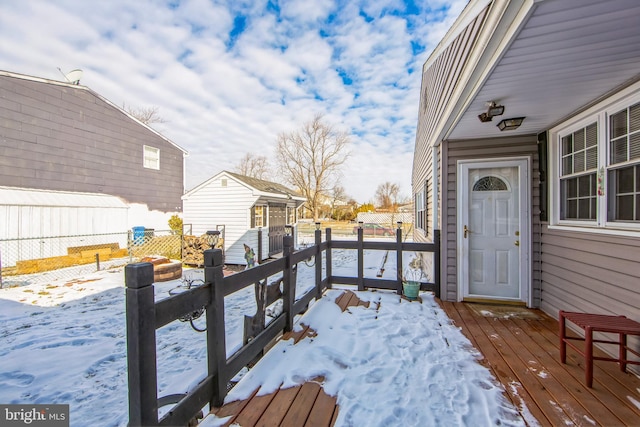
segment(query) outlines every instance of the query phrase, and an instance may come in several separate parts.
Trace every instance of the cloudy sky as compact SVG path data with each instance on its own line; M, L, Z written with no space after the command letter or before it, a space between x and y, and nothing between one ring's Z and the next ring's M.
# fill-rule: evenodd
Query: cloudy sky
M60 71L84 70L81 82L115 104L142 108L157 107L165 122L152 126L187 151L186 191L222 170L233 170L245 153L267 156L275 167L274 152L278 133L294 131L318 113L324 114L326 122L351 134L350 155L344 167L342 183L347 193L361 203L372 200L377 186L386 181L399 184L402 195L408 196L417 118L422 64L466 4L468 0L141 0L0 0L0 69L56 80L65 80Z

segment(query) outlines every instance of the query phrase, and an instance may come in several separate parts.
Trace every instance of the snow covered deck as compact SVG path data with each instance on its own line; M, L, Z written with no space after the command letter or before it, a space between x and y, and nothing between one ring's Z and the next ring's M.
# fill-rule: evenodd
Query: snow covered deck
M494 413L502 413L505 418L499 421L503 425L636 425L640 419L640 380L635 375L622 373L615 364L595 362L594 388L584 386L583 358L569 350L567 365L560 363L558 341L558 322L540 311L517 307L459 303L436 301L482 355L481 364L488 368L501 385L508 403L497 408L485 403ZM334 426L340 412L338 399L349 400L324 392L325 380L322 376L296 385L283 384L264 394L258 388L253 389L248 398L235 400L233 396L247 393L242 380L239 384L239 393L231 392L224 407L214 409L200 426L237 425L248 426L263 425ZM420 425L420 421L428 421L422 411L411 411L411 405L417 403L428 408L435 400L440 406L446 399L437 399L425 393L417 396L405 396L406 404L372 395L372 408L378 407L367 425L384 425L383 416L389 411L397 415L406 411ZM342 310L364 304L354 293L346 291L335 300ZM449 408L451 419L435 418L436 424L447 423L458 425L463 418L456 418L467 410L468 416L474 412L461 406ZM285 336L284 340L293 338L296 343L312 340L316 337L315 331L303 326L292 336ZM246 378L251 385L261 381L267 389L272 378L263 372L257 372L253 378ZM438 362L452 384L458 380L441 358ZM383 390L380 396L392 395L394 388L381 383ZM362 421L363 408L350 406L349 411L359 413L357 419ZM264 366L257 364L254 370L273 369L268 361ZM364 391L361 385L353 384L352 391ZM307 364L308 371L316 370L310 359ZM406 392L411 395L415 390L409 385ZM476 419L475 425L484 425L481 420ZM472 391L466 398L478 396ZM394 381L392 372L386 380ZM341 422L349 425L349 417ZM394 363L403 363L399 357ZM396 404L395 408L382 407ZM351 343L357 348L361 343ZM336 343L343 339L333 338ZM290 368L297 369L294 362ZM515 413L508 408L515 408Z

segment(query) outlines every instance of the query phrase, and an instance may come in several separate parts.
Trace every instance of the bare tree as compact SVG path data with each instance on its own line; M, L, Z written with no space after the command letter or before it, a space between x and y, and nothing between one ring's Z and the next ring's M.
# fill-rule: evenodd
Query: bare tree
M248 153L239 161L234 170L239 174L259 179L265 180L269 178L269 171L268 160L266 156L258 156Z
M343 186L337 185L333 187L330 193L331 216L337 220L341 220L345 215L345 213L348 209L348 202L351 198L347 194Z
M318 221L318 213L323 197L328 197L330 191L339 177L341 165L345 162L349 154L346 149L349 142L349 136L344 132L334 130L332 126L324 122L322 114L317 114L311 121L304 123L299 130L286 133L280 133L277 138L277 149L276 153L279 167L283 179L300 190L307 200L307 208L311 211L314 221Z
M399 192L399 185L390 182L386 182L379 185L376 191L375 196L376 201L379 207L383 209L388 209L394 212L397 207L397 204Z
M156 106L149 107L137 108L123 104L123 109L132 116L139 120L141 122L147 125L150 125L154 123L164 123L167 121L162 117L160 116L158 107Z

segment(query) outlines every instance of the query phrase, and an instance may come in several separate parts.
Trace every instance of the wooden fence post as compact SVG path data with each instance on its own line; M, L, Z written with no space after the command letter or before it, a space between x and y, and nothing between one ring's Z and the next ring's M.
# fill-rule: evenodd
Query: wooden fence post
M158 424L157 373L156 356L155 304L153 283L154 277L153 265L149 263L137 263L125 266L127 349L129 403L129 426L150 426Z
M283 255L285 258L285 268L283 272L283 310L286 315L286 320L285 331L288 332L293 330L294 317L293 308L295 300L295 279L294 266L291 261L291 254L293 251L293 235L285 235L283 238Z
M261 264L262 262L263 251L262 250L262 244L263 234L262 229L260 226L258 229L258 248L257 253L258 257L257 264Z
M357 268L358 272L357 281L358 291L364 291L364 230L361 223L357 231Z
M396 291L398 295L402 295L403 287L402 280L403 282L403 264L402 241L402 222L398 222L398 227L396 231L396 249L397 261L396 259L397 267L397 280Z
M320 222L316 223L315 238L316 253L315 258L315 275L316 283L317 299L321 299L323 290L322 287L322 251L320 250L321 240L321 235Z
M204 251L204 272L205 284L211 284L211 300L206 307L208 374L214 375L213 388L211 395L210 407L219 407L226 396L228 380L226 370L226 351L224 305L224 290L223 253L221 249L210 249Z
M328 227L325 231L326 237L327 247L325 255L326 264L325 268L327 279L327 288L330 289L332 288L332 255L331 250L332 252L331 246L332 248L331 239L332 239L331 234L331 229Z

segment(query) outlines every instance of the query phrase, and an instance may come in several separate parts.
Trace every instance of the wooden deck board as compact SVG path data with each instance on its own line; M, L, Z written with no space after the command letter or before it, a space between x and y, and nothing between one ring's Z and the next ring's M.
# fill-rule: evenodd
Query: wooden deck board
M633 403L640 401L640 380L634 375L621 372L616 363L595 361L594 370L594 388L587 388L584 382L584 359L573 350L568 351L567 364L561 364L559 355L558 321L537 310L527 310L535 314L534 318L494 318L481 316L466 303L440 303L450 317L484 356L486 363L503 384L507 394L513 394L509 386L511 379L504 372L504 362L508 365L530 397L522 399L541 425L640 425L640 409ZM516 401L518 396L511 396L512 401ZM491 345L487 345L487 336Z
M295 399L301 387L290 387L292 388L281 389L277 391L270 405L266 409L256 424L256 426L273 427L271 426L280 425L285 416Z
M288 410L286 415L282 422L283 425L292 426L301 426L305 424L320 391L321 391L321 387L316 383L308 382L303 384L295 399Z
M328 427L333 425L335 421L334 414L337 416L336 398L328 395L322 391L320 391L313 407L305 423L305 427Z

